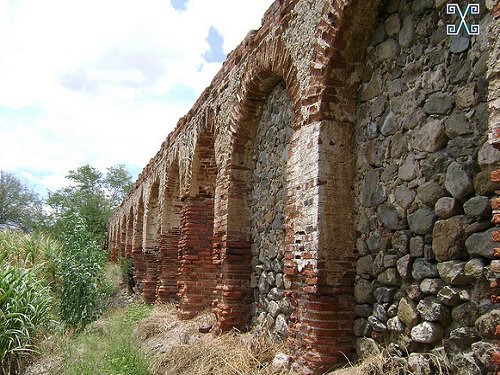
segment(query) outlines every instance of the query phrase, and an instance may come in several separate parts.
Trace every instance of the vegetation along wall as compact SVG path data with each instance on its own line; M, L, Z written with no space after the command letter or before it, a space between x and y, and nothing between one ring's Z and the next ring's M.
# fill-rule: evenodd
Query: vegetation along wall
M445 352L457 373L472 374L493 373L500 360L498 349L500 251L494 241L500 242L500 199L494 195L500 181L500 7L496 1L478 0L479 14L467 14L467 23L479 25L479 35L447 35L447 24L460 24L459 18L446 12L446 0L276 0L264 15L261 28L250 33L230 55L215 78L144 169L131 192L113 216L109 230L111 257L129 257L133 264L135 282L148 303L178 301L180 317L187 318L210 306L216 314L219 330L258 328L286 340L294 353L296 371L322 371L347 358L367 355L387 346L395 352L407 350L414 353L407 359L414 368L426 368L428 354ZM456 1L464 9L469 2Z

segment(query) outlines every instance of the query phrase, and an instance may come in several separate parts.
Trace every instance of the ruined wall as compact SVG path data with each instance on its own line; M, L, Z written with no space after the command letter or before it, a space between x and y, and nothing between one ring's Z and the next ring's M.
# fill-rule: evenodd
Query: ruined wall
M444 13L445 1L423 0L276 0L264 15L261 28L250 32L240 46L232 52L217 75L142 172L131 193L116 212L110 224L111 258L131 257L137 289L148 302L178 302L180 317L188 319L209 306L214 309L220 330L258 328L286 340L294 355L293 369L302 373L324 370L358 354L362 356L388 344L413 366L426 366L426 357L415 354L407 358L402 347L419 354L443 347L456 370L472 374L493 369L498 309L496 294L498 262L491 236L500 239L493 227L490 203L498 187L489 178L498 179L498 152L486 142L491 127L490 142L498 144L498 42L490 30L498 30L499 6L490 1L480 2L481 14L472 19L481 26L479 37L450 37L445 34L446 23L457 21ZM493 210L500 210L498 199L493 201Z
M490 173L498 164L500 154L487 141L488 118L487 99L488 26L492 18L484 3L480 2L481 14L468 20L480 26L481 35L448 37L442 17L444 2L390 0L385 3L377 19L366 56L358 98L356 135L357 155L355 187L357 212L356 223L358 234L357 247L360 257L357 262L355 335L363 338L357 340L357 350L360 356L377 349L374 342L389 344L394 348L407 346L411 352L427 352L433 348L444 348L455 371L476 374L494 370L490 356L497 343L490 330L498 323L498 307L490 298L489 282L497 277L490 269L493 252L490 200L499 186L489 182ZM412 366L421 366L425 357L413 355L410 361Z

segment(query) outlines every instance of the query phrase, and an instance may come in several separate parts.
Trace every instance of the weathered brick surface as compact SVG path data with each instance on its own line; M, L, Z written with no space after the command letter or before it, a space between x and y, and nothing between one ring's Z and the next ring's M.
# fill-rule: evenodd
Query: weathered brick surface
M221 330L244 329L256 324L286 338L295 355L294 370L319 372L354 354L356 335L365 340L384 341L388 331L398 337L401 323L387 321L420 304L415 324L438 319L424 309L443 283L435 268L442 259L452 260L448 267L463 266L471 276L465 279L439 268L452 287L463 289L460 295L439 297L460 305L453 309L454 329L469 315L487 317L497 294L484 295L484 285L498 285L488 267L499 252L480 245L489 236L490 218L497 226L500 222L500 205L493 195L499 181L498 156L485 142L488 126L491 144L499 148L499 71L498 12L491 1L481 2L481 14L476 17L485 35L453 42L443 31L450 19L443 16L442 2L398 0L276 0L263 17L261 29L252 31L227 59L211 83L147 165L129 195L116 212L110 224L109 239L112 260L131 256L137 288L148 302L179 301L179 316L187 319L211 305ZM434 215L438 215L447 234L433 234ZM442 242L451 232L457 243L454 247ZM500 240L497 232L491 231L494 240ZM410 335L413 327L402 327Z

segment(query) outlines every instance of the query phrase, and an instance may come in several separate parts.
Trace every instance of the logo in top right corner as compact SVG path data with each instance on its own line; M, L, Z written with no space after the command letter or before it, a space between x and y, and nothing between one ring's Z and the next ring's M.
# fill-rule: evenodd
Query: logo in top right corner
M468 35L479 35L479 25L475 24L468 24L466 18L469 15L480 15L480 9L479 4L468 4L463 12L459 5L455 3L451 3L446 5L446 13L449 15L453 15L458 14L460 21L458 25L452 24L446 24L446 31L447 35L455 36L459 34L463 27L465 31Z

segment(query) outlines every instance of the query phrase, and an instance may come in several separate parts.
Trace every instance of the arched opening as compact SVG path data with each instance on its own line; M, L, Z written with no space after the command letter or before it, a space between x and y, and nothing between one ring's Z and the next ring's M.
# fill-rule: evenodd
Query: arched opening
M180 193L179 170L178 163L176 160L171 166L167 177L162 208L162 231L160 249L161 266L160 277L160 281L158 291L158 298L160 302L171 302L177 299L177 294L178 290L177 283L179 271L179 263L178 256L179 248L180 228L182 203L180 199Z
M200 135L198 139L194 154L190 192L184 201L181 217L181 235L179 245L180 266L179 285L180 302L179 317L186 319L192 317L205 308L210 307L214 297L213 293L216 285L217 270L212 258L213 237L215 184L217 169L215 162L214 147L212 135Z
M133 229L133 241L132 256L133 260L134 276L136 287L138 291L142 291L144 284L144 279L146 271L146 267L145 260L143 252L143 224L144 206L142 192L138 199L136 214L134 218Z
M293 132L293 126L295 119L293 105L284 82L277 75L271 75L258 84L258 94L252 91L252 97L242 110L246 113L243 117L234 140L230 169L230 186L228 202L227 237L227 248L223 258L223 285L218 310L220 326L223 330L234 326L240 329L248 328L251 316L260 327L276 332L278 336L285 337L288 332L287 321L292 308L284 292L284 264L286 225L285 202L286 197L288 148Z
M160 261L159 244L158 240L160 227L159 224L159 182L157 179L153 184L150 191L146 212L144 247L144 253L146 264L146 275L144 283L143 297L147 303L154 303L156 299L156 294Z

